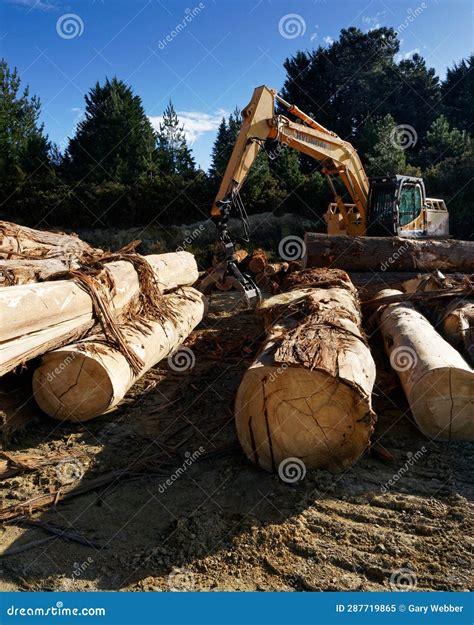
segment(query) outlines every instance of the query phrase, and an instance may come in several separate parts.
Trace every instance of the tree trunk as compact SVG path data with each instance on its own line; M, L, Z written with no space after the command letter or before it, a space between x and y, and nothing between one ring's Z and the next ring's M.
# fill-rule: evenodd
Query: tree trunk
M68 235L64 233L36 230L5 221L0 221L0 258L31 259L59 258L63 259L70 258L79 259L84 256L99 256L103 251L95 249L75 235Z
M26 361L69 342L82 338L86 332L92 328L96 321L91 297L79 284L72 280L63 280L42 283L0 288L0 317L2 321L0 329L0 376ZM169 291L181 286L193 284L198 276L197 264L192 254L183 252L146 256L162 291ZM118 261L106 264L103 280L110 293L110 308L118 317L139 293L139 277L132 264L126 261ZM113 286L107 283L109 278Z
M440 439L474 440L474 421L472 408L474 400L474 372L455 349L440 336L426 318L407 302L385 305L379 313L381 330L392 367L398 374L416 423L425 436ZM380 297L400 294L395 290L385 290L380 293Z
M460 272L469 273L474 271L474 241L460 241L452 239L440 240L427 240L407 239L399 237L369 237L307 233L305 237L306 253L303 261L304 267L335 267L349 271L422 271L427 272L437 270L445 272Z
M344 470L357 460L369 443L375 420L371 405L371 394L375 378L375 366L361 329L361 316L354 289L349 281L347 288L311 288L299 289L273 297L265 301L261 308L266 320L267 338L262 350L245 374L238 390L235 406L235 414L238 436L246 455L255 463L269 471L279 471L281 477L291 470L291 462L303 463L306 468L325 468L332 471Z
M166 303L175 311L176 319L160 323L148 320L147 327L128 324L123 331L127 344L144 363L139 374L134 374L124 356L117 350L107 345L103 336L94 336L44 355L40 367L34 372L33 381L34 396L41 409L50 416L61 420L85 421L109 411L119 403L133 384L154 365L174 352L178 348L204 316L207 304L204 295L189 286L165 296ZM182 357L184 364L193 365L193 352L183 350ZM175 367L185 369L178 353Z
M449 342L457 349L463 351L470 362L474 364L474 300L457 299L451 302L447 308L442 322L444 335Z
M32 283L45 280L55 273L62 272L72 269L78 268L80 264L79 261L72 259L70 261L58 259L20 260L6 260L0 259L0 286L11 286Z

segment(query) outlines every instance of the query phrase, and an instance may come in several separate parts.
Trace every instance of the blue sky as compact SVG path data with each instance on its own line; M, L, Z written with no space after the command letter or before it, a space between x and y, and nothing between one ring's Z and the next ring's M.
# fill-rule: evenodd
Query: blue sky
M42 117L49 137L63 148L84 110L84 93L97 81L115 75L129 83L142 98L146 113L156 125L170 97L184 124L197 162L207 169L217 125L223 115L247 103L254 87L264 83L279 89L284 81L283 60L298 50L327 44L336 39L341 28L356 26L365 31L383 24L401 30L402 56L418 51L443 78L447 67L471 53L473 46L473 3L469 0L413 0L409 1L369 0L200 0L84 0L68 3L61 0L0 0L0 54L13 66L17 66L24 84L30 84L31 92L40 96L43 107ZM416 12L416 19L408 19Z

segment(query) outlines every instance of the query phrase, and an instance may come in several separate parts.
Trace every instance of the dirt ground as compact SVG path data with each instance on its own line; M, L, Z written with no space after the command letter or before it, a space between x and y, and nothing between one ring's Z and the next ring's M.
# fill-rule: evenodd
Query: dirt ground
M291 485L254 467L241 453L233 426L233 400L241 377L263 339L260 321L255 315L234 309L235 297L226 293L213 296L209 315L186 343L193 368L163 362L149 372L134 388L117 411L84 424L62 424L38 414L33 424L13 438L8 449L13 452L81 452L79 461L51 466L3 480L6 506L71 485L77 488L100 476L116 476L105 485L60 502L27 518L74 531L97 544L88 546L59 537L17 519L2 526L4 590L114 590L157 591L178 590L315 591L415 589L463 591L472 586L470 502L473 494L471 475L473 448L471 444L430 442L413 426L398 382L389 371L376 334L370 337L379 366L374 406L379 419L373 441L393 455L393 461L369 451L347 473L334 475L322 470L308 471L304 481Z

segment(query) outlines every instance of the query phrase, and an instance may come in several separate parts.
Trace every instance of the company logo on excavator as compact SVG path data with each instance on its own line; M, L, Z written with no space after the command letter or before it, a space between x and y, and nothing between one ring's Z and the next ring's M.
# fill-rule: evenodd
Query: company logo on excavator
M300 140L325 149L329 149L330 147L328 144L316 138L299 131L295 131L295 139Z

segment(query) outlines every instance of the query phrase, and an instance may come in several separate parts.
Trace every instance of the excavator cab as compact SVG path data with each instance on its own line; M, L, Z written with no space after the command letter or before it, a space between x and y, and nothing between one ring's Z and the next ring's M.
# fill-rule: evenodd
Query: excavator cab
M367 222L366 233L370 236L395 236L415 238L420 237L449 236L449 223L448 214L444 201L440 204L430 198L426 198L425 188L423 179L415 176L396 175L389 177L378 177L369 179L369 191L367 207Z

